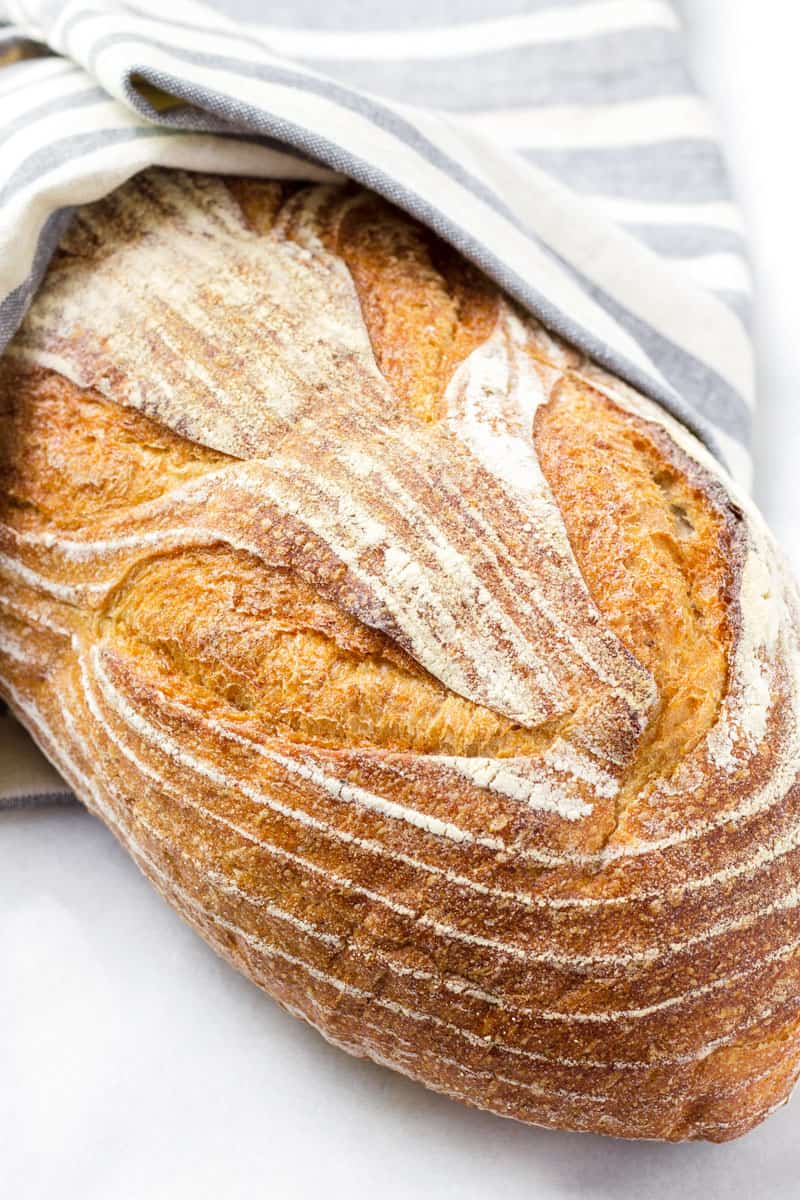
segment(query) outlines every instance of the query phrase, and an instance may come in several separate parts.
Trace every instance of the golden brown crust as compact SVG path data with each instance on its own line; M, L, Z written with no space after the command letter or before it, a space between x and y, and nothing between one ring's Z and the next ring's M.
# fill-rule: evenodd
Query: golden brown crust
M725 688L732 631L730 605L733 587L732 521L702 486L693 483L666 457L639 420L619 410L609 399L569 382L536 416L535 440L542 467L555 496L586 583L602 614L626 646L653 675L659 690L659 706L640 747L637 765L623 787L629 797L640 797L649 779L671 775L675 766L691 752L716 719Z
M454 254L385 203L356 190L213 181L151 172L80 218L0 373L0 690L84 801L108 822L158 888L221 954L331 1039L469 1103L534 1123L638 1137L727 1139L744 1132L787 1096L800 1065L797 600L759 518L717 478L702 451L663 415L547 335ZM180 254L183 308L165 313L157 276L173 274Z

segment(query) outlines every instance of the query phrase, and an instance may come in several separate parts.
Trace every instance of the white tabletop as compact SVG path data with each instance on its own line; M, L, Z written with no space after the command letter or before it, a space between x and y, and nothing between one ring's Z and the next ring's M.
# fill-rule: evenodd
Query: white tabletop
M15 1200L132 1200L345 1198L467 1200L580 1197L649 1200L742 1196L746 1200L789 1200L800 1195L800 1098L743 1141L725 1146L639 1144L535 1130L466 1110L372 1064L351 1060L279 1010L223 963L160 901L104 827L77 808L4 815L0 822L0 1191ZM794 478L800 458L800 337L795 296L800 258L794 137L789 121L800 105L800 80L795 61L800 14L789 0L685 0L699 82L716 98L728 141L736 184L751 222L758 280L761 405L757 495L799 573L800 546Z

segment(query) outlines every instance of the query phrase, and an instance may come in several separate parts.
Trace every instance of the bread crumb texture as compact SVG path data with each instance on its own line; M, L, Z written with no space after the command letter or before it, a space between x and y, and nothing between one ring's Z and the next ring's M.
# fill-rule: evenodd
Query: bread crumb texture
M757 514L671 419L555 339L435 236L380 199L353 187L314 187L148 171L78 216L0 370L0 692L89 808L105 820L164 895L216 949L284 1005L351 1053L368 1056L461 1101L531 1123L632 1137L729 1139L745 1132L787 1098L800 1066L797 594Z

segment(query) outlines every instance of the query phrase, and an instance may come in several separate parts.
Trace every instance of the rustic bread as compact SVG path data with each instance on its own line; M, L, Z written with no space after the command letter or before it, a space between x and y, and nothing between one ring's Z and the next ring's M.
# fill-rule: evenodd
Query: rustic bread
M158 889L220 953L327 1038L471 1104L532 1123L632 1137L732 1139L784 1101L800 1067L800 832L798 598L760 518L693 438L660 410L558 342L431 234L374 196L350 187L302 187L148 172L78 215L0 372L0 692L88 807L106 821Z

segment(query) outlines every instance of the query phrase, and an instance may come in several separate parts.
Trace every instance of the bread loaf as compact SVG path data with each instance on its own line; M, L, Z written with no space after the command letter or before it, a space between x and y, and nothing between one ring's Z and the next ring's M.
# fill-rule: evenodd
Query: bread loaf
M156 887L220 954L331 1041L480 1108L536 1124L631 1137L726 1140L745 1132L786 1099L800 1067L800 745L797 593L759 516L695 439L666 414L553 337L433 235L371 194L349 187L301 187L149 171L78 215L0 368L0 692L86 805L109 825Z

